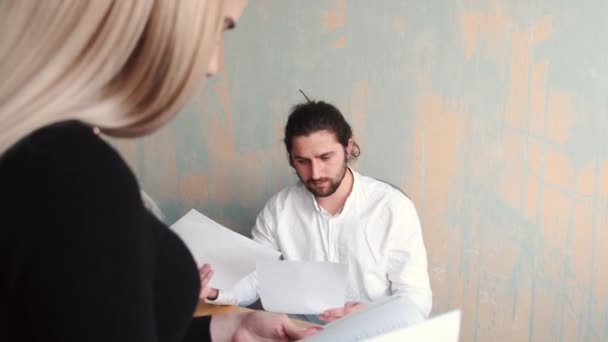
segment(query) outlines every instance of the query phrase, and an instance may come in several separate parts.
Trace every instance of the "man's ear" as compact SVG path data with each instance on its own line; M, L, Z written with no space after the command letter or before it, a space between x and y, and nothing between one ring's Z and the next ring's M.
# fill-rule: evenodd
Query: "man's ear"
M355 141L351 138L350 138L347 143L345 150L347 157L350 157L352 153L354 142Z

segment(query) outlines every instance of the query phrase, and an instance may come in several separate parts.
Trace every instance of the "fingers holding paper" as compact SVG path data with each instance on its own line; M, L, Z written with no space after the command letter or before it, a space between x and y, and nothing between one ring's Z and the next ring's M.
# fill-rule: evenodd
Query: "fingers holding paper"
M319 317L320 320L328 323L365 308L368 304L356 302L349 302L344 305L344 307L331 309L324 311Z
M218 297L218 290L214 288L208 286L209 282L213 276L214 272L210 264L204 264L199 270L199 274L201 289L199 294L199 298L204 299L208 299L213 300Z

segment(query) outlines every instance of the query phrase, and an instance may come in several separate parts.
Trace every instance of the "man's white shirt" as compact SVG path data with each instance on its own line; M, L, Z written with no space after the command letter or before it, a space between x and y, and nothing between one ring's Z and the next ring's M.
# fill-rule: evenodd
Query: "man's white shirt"
M284 260L324 261L348 264L348 272L346 301L369 303L384 297L393 295L406 296L416 305L422 317L428 317L432 304L432 296L428 274L426 253L419 219L414 205L402 192L383 182L359 174L350 168L354 180L352 190L340 212L333 216L319 206L312 193L300 182L282 190L271 198L258 216L252 232L253 239L282 253ZM256 274L252 273L227 291L221 291L217 299L208 303L248 306L259 298Z

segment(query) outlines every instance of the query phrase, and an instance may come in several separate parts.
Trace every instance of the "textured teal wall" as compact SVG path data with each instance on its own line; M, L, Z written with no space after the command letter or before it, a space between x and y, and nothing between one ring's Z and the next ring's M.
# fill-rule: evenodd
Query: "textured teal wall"
M463 341L608 341L608 215L608 40L607 0L566 1L403 1L274 1L252 0L235 32L227 34L225 64L219 77L208 82L203 90L169 127L143 140L118 144L141 180L143 187L157 200L171 222L193 207L238 231L247 235L256 215L271 194L296 180L286 161L281 139L286 116L292 104L302 101L298 87L314 98L328 100L341 108L353 126L363 154L354 167L365 174L386 180L400 187L412 197L420 213L428 251L436 314L456 307L464 309Z

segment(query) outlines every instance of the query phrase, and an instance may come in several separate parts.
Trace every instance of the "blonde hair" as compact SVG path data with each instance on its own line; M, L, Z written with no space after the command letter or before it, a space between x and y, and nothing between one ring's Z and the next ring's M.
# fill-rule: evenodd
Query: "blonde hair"
M59 121L75 119L100 128L104 133L114 136L139 136L152 131L164 124L177 113L194 89L200 85L222 29L223 21L222 0L96 0L92 1L70 0L0 0L0 74L3 78L0 84L0 155L18 140L36 129Z

